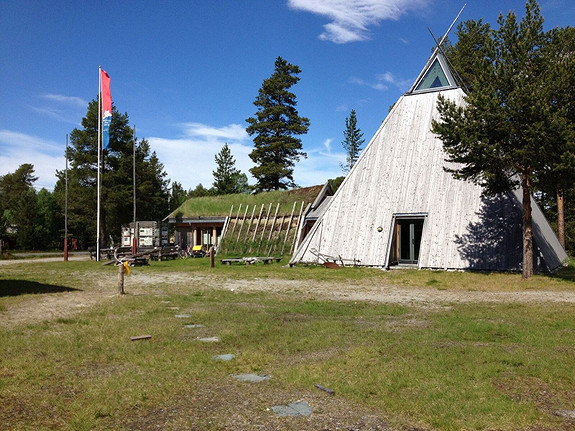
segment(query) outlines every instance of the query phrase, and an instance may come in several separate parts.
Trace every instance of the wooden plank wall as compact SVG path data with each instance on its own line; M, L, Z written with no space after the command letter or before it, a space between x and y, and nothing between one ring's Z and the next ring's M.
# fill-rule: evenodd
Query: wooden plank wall
M420 250L419 268L503 270L516 269L520 262L520 251L517 247L517 204L511 195L502 197L500 202L490 202L482 199L482 188L469 182L457 180L444 170L446 163L441 141L430 131L432 119L439 119L436 105L439 91L421 94L405 95L401 97L368 145L330 202L324 214L317 222L294 254L292 262L317 262L317 253L360 261L361 265L386 267L394 214L426 214ZM440 92L446 97L462 105L464 94L460 88ZM501 234L499 238L490 234L490 228ZM489 237L490 243L482 235Z

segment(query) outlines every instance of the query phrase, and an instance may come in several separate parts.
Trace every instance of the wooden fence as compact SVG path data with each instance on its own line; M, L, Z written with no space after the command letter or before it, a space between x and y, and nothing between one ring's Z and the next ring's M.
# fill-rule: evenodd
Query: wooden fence
M232 254L244 256L264 256L292 254L300 238L304 215L304 202L293 202L291 208L284 205L281 209L279 203L275 203L249 206L240 204L236 211L232 205L224 226L218 252L227 255Z

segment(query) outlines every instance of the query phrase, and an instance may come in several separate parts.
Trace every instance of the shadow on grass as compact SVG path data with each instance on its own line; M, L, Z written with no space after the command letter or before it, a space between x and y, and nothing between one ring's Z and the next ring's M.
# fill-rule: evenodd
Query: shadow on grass
M82 290L63 286L47 284L24 280L0 280L0 297L15 296L27 294L57 293L62 292L82 291Z
M568 266L563 268L562 268L553 274L552 277L567 281L574 282L575 282L575 261L572 257L571 260Z

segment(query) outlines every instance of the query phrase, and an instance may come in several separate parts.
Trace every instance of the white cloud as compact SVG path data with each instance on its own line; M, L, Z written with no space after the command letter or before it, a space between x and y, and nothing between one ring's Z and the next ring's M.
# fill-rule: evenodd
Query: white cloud
M174 139L155 137L147 138L152 148L157 154L171 180L179 182L186 189L194 188L200 183L207 188L211 187L214 179L212 173L216 168L214 157L221 149L225 143L227 143L236 162L236 167L251 178L250 184L254 182L250 175L249 170L254 165L249 156L254 146L242 125L234 124L222 127L215 127L199 123L192 122L180 124L181 132L181 137Z
M308 157L295 164L294 173L294 178L296 183L302 187L315 185L325 183L328 179L332 179L344 175L340 164L345 162L345 152L332 152L331 147L332 139L328 139L323 143L327 151L318 150L308 151Z
M324 141L324 146L328 154L331 153L331 144L333 140L334 139L329 138Z
M38 178L35 187L40 188L44 187L52 191L56 182L55 171L65 169L65 143L58 143L38 137L8 130L0 130L0 147L2 150L0 154L0 175L14 172L21 164L28 163L34 164L35 174Z
M242 126L235 124L222 127L216 127L199 123L181 123L180 127L181 136L173 139L158 137L147 138L153 151L157 153L159 159L164 166L169 178L182 184L185 189L193 189L200 183L207 188L211 188L213 181L213 172L216 168L214 157L227 142L236 163L236 167L248 176L250 184L254 184L255 180L248 171L255 165L249 157L249 153L253 150L253 143ZM327 138L319 149L305 150L308 154L307 158L303 158L295 164L294 175L296 183L301 186L309 186L323 183L329 179L342 175L340 165L345 159L345 154L341 151L333 152L332 145L333 139Z
M349 83L361 86L367 86L376 90L381 91L385 91L389 89L390 85L398 88L404 92L411 84L411 80L400 79L390 72L386 72L378 75L371 81L367 81L363 79L355 77L351 77L348 81Z
M240 141L247 139L248 135L244 127L238 124L233 124L219 128L209 126L199 123L195 123L184 123L181 125L184 130L184 134L188 136L201 137L208 139L226 139Z
M73 96L68 96L56 94L47 93L40 95L40 97L47 100L53 101L67 105L72 106L83 108L87 108L88 102L82 98Z
M42 115L58 121L79 126L80 122L79 120L85 113L89 102L79 97L48 93L38 95L38 98L43 100L44 104L41 106L31 106L30 109Z
M384 20L397 20L403 15L413 10L419 10L428 4L430 0L288 0L288 6L293 9L309 12L329 18L332 22L324 25L324 31L318 38L336 43L345 43L365 40L369 39L369 27L377 25Z
M254 165L248 155L253 149L253 143L242 127L236 124L220 127L215 127L199 123L185 123L180 125L181 136L173 139L160 137L147 138L152 150L156 152L160 161L164 166L169 178L182 184L185 189L195 188L200 182L207 188L211 188L213 181L212 171L216 168L214 157L221 149L223 145L227 143L236 162L236 167L247 175L251 184L255 183L248 170ZM38 188L44 187L52 191L57 180L54 172L65 169L65 142L59 143L42 138L13 131L0 129L0 176L15 171L21 164L30 163L34 165L35 173L39 178L35 185ZM328 179L343 175L339 164L345 162L345 153L341 150L334 151L332 138L326 138L320 147L312 150L304 148L309 156L297 162L294 171L294 179L299 186L309 186L324 183Z

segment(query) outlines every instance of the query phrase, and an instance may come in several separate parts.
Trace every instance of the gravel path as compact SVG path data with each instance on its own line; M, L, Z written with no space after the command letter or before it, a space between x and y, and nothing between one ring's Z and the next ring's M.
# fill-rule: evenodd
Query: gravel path
M355 282L351 285L343 283L277 279L269 278L241 280L219 276L215 281L217 288L240 292L264 291L308 298L353 301L365 301L400 304L430 308L446 307L452 304L486 302L535 304L544 302L561 303L575 303L575 291L526 291L516 292L440 290L429 287L405 287L377 284L372 281L368 283ZM107 273L91 283L89 287L80 286L74 291L33 295L28 300L15 302L0 313L0 326L8 326L25 323L31 323L71 315L89 307L117 296L116 290L117 276ZM126 290L129 295L148 295L160 291L155 287L168 286L188 292L190 287L208 288L214 284L214 278L206 274L173 272L148 274L134 270L130 276L126 278ZM61 261L62 257L36 258L28 262L44 262ZM27 262L21 259L0 261L0 266ZM70 256L71 260L88 260L89 256Z

